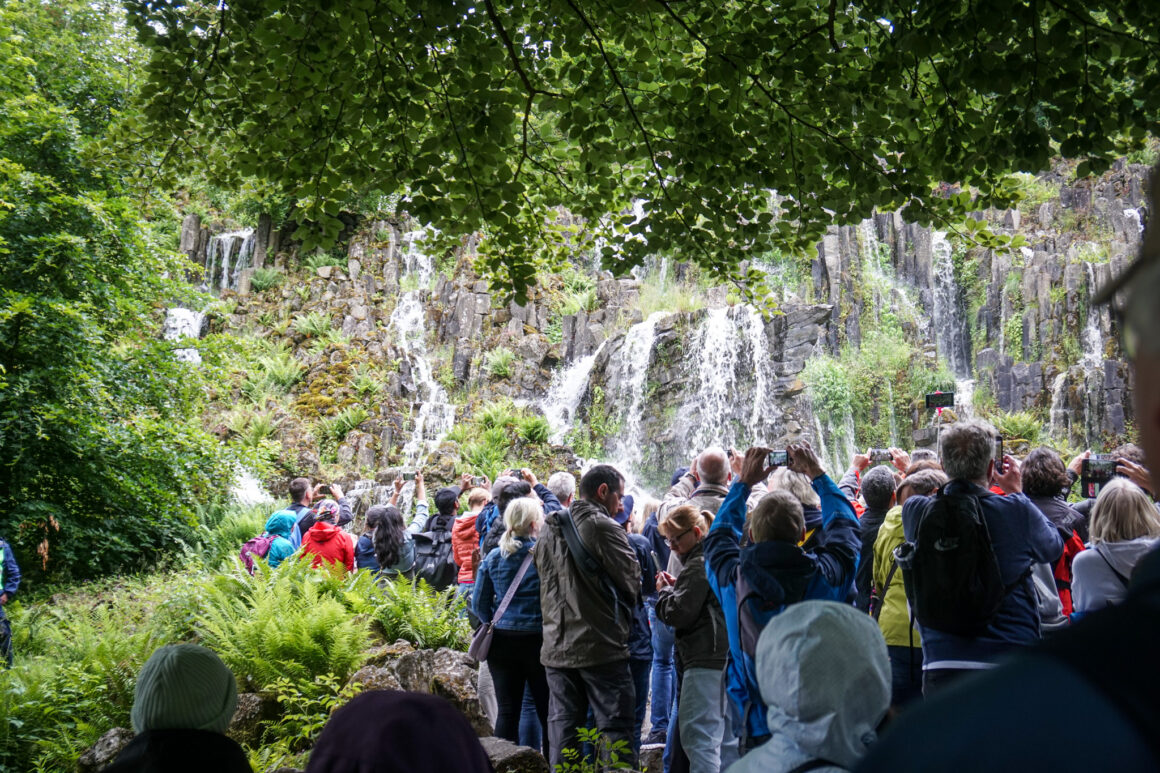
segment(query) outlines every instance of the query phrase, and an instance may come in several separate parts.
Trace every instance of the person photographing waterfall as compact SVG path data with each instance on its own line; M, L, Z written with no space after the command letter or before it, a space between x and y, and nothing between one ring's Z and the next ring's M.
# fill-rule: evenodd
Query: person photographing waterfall
M766 465L771 449L758 447L748 449L741 462L740 471L721 506L703 544L708 581L725 615L731 657L727 674L728 694L743 719L743 748L753 749L771 738L754 662L757 638L766 624L789 605L808 599L844 601L851 586L861 545L859 525L850 502L824 471L808 442L788 447L788 469L806 476L820 501L821 521L809 551L798 545L807 537L801 501L786 490L776 489L763 496L746 520L746 503L753 486L765 480L777 467ZM750 544L740 546L746 533Z

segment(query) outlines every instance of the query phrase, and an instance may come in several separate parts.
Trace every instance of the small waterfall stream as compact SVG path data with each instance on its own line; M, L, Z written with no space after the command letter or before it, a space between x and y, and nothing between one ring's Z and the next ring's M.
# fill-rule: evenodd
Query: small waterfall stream
M165 340L180 340L185 338L200 339L205 316L203 312L181 307L175 307L167 310L162 335ZM201 356L199 350L194 347L174 349L174 356L176 360L197 364L201 363Z
M552 442L561 443L573 426L577 409L587 389L591 372L597 357L607 341L601 343L594 353L577 359L554 374L552 382L540 406L541 410L550 423L552 430Z
M412 466L421 461L424 456L434 450L453 425L456 411L442 386L434 379L431 366L426 357L426 312L423 297L424 289L417 289L401 293L389 324L396 333L398 347L407 360L414 382L416 407L412 414L413 428L411 436L402 448L405 464ZM418 246L425 236L424 231L414 231L403 235L404 255L404 276L415 276L421 288L426 288L434 271L433 262Z
M207 246L204 282L207 289L212 292L237 289L241 271L251 266L256 241L254 229L245 229L238 231L219 234L211 237Z
M613 382L617 387L616 392L605 395L605 410L621 409L621 429L608 451L608 456L626 474L636 474L643 457L642 448L646 441L643 436L642 425L648 367L651 360L656 338L656 323L670 312L659 311L652 314L645 320L632 326L629 330L620 349Z
M957 378L971 378L970 348L965 311L962 307L961 294L955 278L951 246L944 231L932 231L931 236L934 282L933 322L939 351Z

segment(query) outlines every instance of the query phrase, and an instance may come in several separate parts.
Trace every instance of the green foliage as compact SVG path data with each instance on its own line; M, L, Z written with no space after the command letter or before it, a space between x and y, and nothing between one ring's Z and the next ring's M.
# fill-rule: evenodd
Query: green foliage
M297 683L287 678L278 679L272 688L283 711L282 715L270 726L269 735L273 737L266 745L284 745L288 751L301 752L311 748L334 710L354 697L359 691L355 684L344 685L332 674L324 674L316 677L308 684ZM271 770L270 760L267 754L259 770Z
M263 532L266 521L275 508L271 505L255 505L248 507L231 507L222 514L204 513L199 519L201 526L195 543L188 550L189 559L199 565L214 570L237 558L242 543Z
M1019 194L1019 209L1028 212L1038 209L1041 205L1058 199L1059 195L1059 186L1045 181L1034 175L1022 172L1015 172L1011 177L1012 182Z
M491 378L496 379L502 379L510 377L515 356L511 350L501 347L497 347L487 354L485 360L485 368Z
M577 741L580 748L565 748L562 752L565 761L556 768L557 773L597 773L608 770L632 770L631 761L631 749L626 741L622 740L611 742L596 728L577 728L578 737ZM590 758L585 758L582 754L582 749L586 744L592 748L594 755Z
M847 415L852 412L853 388L847 370L840 361L828 356L822 355L811 358L806 364L803 376L811 398L814 413L835 416Z
M313 272L322 267L335 267L345 269L348 264L347 258L343 255L323 251L319 251L303 259L303 265Z
M490 428L511 426L516 420L516 408L510 400L503 398L490 403L479 410L476 416L478 423L485 429Z
M369 412L360 405L352 405L340 411L334 416L321 418L318 423L319 430L322 435L336 443L341 443L349 432L355 429L369 418Z
M305 314L296 316L293 322L293 327L296 332L308 337L322 337L327 335L331 329L331 320L329 316L321 312L310 312Z
M376 598L374 609L371 613L385 641L405 640L421 648L436 649L442 647L465 650L470 641L471 629L463 612L467 597L458 596L454 587L439 592L432 589L422 579L415 584L401 579L383 584L381 601Z
M277 350L271 354L258 359L258 373L249 382L253 384L267 384L278 388L284 393L300 380L306 369L304 365L297 361L287 350Z
M363 397L370 398L377 396L383 390L384 386L380 376L375 369L369 366L364 366L356 370L352 384L358 394Z
M705 289L690 282L680 282L662 275L649 272L643 280L640 287L639 308L645 318L658 311L663 311L688 313L705 307Z
M264 291L281 283L284 275L276 269L263 267L255 269L251 277L251 285L252 289L259 292Z
M534 414L520 419L518 423L519 432L522 438L528 442L542 444L548 442L551 434L551 426L549 421L541 414Z
M986 417L995 427L1006 443L1025 443L1032 447L1039 444L1044 424L1044 417L1035 411L1005 412L996 411L989 413Z
M590 286L589 288L568 294L564 298L559 307L559 313L566 316L576 314L582 311L586 312L595 311L598 301L595 288Z
M585 414L585 420L577 423L565 439L567 444L572 447L576 454L583 458L596 458L602 454L606 441L620 431L620 421L617 414L605 405L605 396L602 387L594 385L590 390L590 401Z

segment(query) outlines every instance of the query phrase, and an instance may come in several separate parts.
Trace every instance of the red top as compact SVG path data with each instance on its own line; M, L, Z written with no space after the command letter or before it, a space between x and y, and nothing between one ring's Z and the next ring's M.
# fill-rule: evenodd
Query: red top
M458 516L454 522L452 530L452 550L454 559L459 569L456 582L463 583L474 583L474 576L471 563L472 552L479 546L479 536L475 526L477 513L469 513Z
M311 566L317 568L325 561L332 565L343 564L348 572L353 572L355 568L354 549L344 530L334 525L318 520L307 532L303 538L301 548L303 553L315 555Z

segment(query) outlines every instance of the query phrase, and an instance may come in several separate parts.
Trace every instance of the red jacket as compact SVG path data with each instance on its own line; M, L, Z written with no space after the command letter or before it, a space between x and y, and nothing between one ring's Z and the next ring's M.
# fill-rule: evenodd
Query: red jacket
M353 572L355 568L354 549L344 530L334 525L318 520L307 532L303 538L301 548L304 554L314 554L312 567L319 567L325 561L331 564L343 564L348 572Z
M471 559L472 554L479 545L479 537L475 524L477 513L466 513L456 518L452 528L452 550L454 559L459 569L456 582L463 583L474 583L474 575Z

